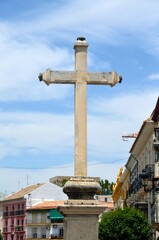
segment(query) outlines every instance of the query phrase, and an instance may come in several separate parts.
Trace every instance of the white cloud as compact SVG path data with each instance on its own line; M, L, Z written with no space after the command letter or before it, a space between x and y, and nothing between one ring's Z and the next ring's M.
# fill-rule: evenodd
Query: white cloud
M38 74L48 68L56 70L72 70L74 67L74 51L72 47L77 36L84 35L87 39L91 46L95 46L93 50L90 47L89 62L89 66L96 71L103 67L109 69L112 63L102 58L96 56L96 52L102 52L102 56L107 54L105 48L111 45L115 45L114 52L118 52L118 46L136 46L141 50L159 57L159 43L157 34L159 29L159 2L156 0L151 1L145 0L138 1L136 0L114 0L110 1L100 0L86 1L80 0L74 1L72 0L62 5L57 5L51 8L50 1L41 15L30 14L26 22L24 18L20 21L4 22L0 22L1 33L0 38L0 101L8 102L8 100L25 101L29 100L31 105L36 100L63 99L70 94L71 87L62 85L53 85L48 87L42 83L38 82ZM106 162L110 159L116 160L121 159L128 154L132 141L123 142L121 136L123 132L137 132L145 119L149 117L155 105L158 95L157 89L148 88L144 89L139 82L132 83L138 87L138 91L134 92L129 85L129 91L122 90L113 97L109 92L108 96L101 94L100 99L95 93L91 95L91 104L87 106L89 110L88 123L88 161L94 161L96 165L91 165L87 168L90 176L96 173L102 177L111 180L117 174L120 164L98 164L103 158ZM21 154L23 149L29 149L31 155L37 155L44 151L49 154L55 155L59 153L69 155L69 151L73 149L73 118L72 114L57 114L57 109L52 109L52 113L14 112L13 108L6 112L1 109L0 130L0 150L1 162L7 157L17 156L23 158ZM19 180L24 187L28 170L0 170L1 179L5 179L3 185L11 189L18 185ZM73 169L63 165L64 169L58 168L29 172L31 183L48 180L46 178L58 175L72 175ZM148 78L151 80L158 80L159 74L154 72L152 65L152 74ZM6 174L9 174L10 178L6 180ZM11 185L10 179L14 180Z
M50 178L54 177L55 176L73 176L74 174L74 170L73 163L72 163L68 165L67 164L57 167L46 169L38 170L12 169L4 168L0 168L1 184L1 191L7 194L7 195L12 193L13 192L25 187L29 185L40 183L48 182ZM102 179L107 179L111 182L115 182L116 181L116 177L118 173L121 166L122 165L118 163L114 164L103 164L93 163L88 166L88 176L95 177L99 177ZM6 178L6 175L10 177Z
M159 73L153 73L149 75L148 78L150 80L159 80Z
M106 99L100 98L93 102L91 102L91 112L88 116L88 156L94 158L90 160L101 159L112 156L113 152L113 159L121 158L126 153L128 153L131 143L123 143L122 138L122 133L126 131L130 133L138 132L144 120L149 117L155 106L158 94L157 92L144 92L144 93L120 96L113 98ZM38 154L42 151L45 151L46 153L55 155L61 153L65 153L69 154L74 144L74 130L73 115L58 114L52 113L43 113L19 112L18 114L13 112L7 113L1 111L1 122L0 126L1 138L3 146L3 152L2 157L19 153L21 149L30 148Z
M0 62L0 77L1 81L0 88L0 100L13 100L30 99L34 100L54 98L61 98L67 96L69 86L61 86L62 90L59 95L58 88L55 87L50 90L39 87L36 82L39 72L44 71L49 67L56 70L60 69L67 70L73 69L74 58L73 53L69 45L69 51L66 47L60 48L55 47L63 38L63 46L67 45L68 41L73 43L78 35L83 34L88 38L88 42L105 43L118 45L121 44L123 45L130 41L128 44L133 44L133 41L142 44L146 51L157 54L158 43L156 34L158 28L159 16L158 9L159 3L154 0L153 3L148 1L132 1L127 2L126 0L110 1L99 0L99 2L95 1L69 1L64 5L58 5L52 9L49 2L48 8L42 14L33 16L31 20L15 22L1 22L0 51L1 51ZM89 60L96 72L97 66L104 65L106 60L99 61L91 60L93 53ZM110 63L106 61L106 69L110 68ZM64 40L66 38L66 44Z
M18 114L16 113L1 113L1 125L0 123L1 140L3 144L2 149L3 155L1 155L1 159L3 159L5 155L8 156L12 156L21 154L21 149L31 148L32 150L36 151L36 154L40 154L41 151L45 151L48 153L56 154L60 154L68 152L71 147L72 149L73 141L73 120L72 116L58 115L53 114L37 113L26 113L22 112Z
M13 41L14 42L0 44L4 54L1 55L0 60L0 77L1 81L0 88L0 101L9 100L19 100L19 101L23 99L28 100L35 100L55 98L63 98L68 94L69 90L69 86L60 86L61 91L58 91L59 87L48 88L40 85L44 85L38 82L38 74L48 68L53 66L55 70L58 69L64 65L69 69L72 63L72 57L66 48L57 48L52 49L42 43L29 42L27 43L21 43Z

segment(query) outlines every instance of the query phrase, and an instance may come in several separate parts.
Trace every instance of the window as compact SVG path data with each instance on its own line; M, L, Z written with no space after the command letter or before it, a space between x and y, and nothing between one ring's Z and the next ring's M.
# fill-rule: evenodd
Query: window
M32 228L32 234L33 238L37 238L37 228Z
M42 238L46 238L46 227L42 227L41 230L41 234Z
M155 152L155 162L159 162L159 152Z
M63 237L63 228L61 228L60 227L59 232L60 237Z
M155 128L155 137L156 141L159 141L159 128Z
M12 205L12 209L14 212L14 205Z
M18 204L18 211L20 208L20 204Z
M37 223L37 216L36 212L33 212L32 215L32 223Z
M105 198L105 202L109 201L107 200L109 199Z
M46 212L42 212L41 215L41 223L46 223Z
M24 204L22 204L22 209L24 209Z

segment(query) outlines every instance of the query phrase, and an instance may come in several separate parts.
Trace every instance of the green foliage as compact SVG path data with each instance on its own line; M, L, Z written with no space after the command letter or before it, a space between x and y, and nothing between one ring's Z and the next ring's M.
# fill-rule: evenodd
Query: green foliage
M63 187L68 180L69 179L63 178L61 182L61 186Z
M3 239L1 232L0 233L0 240L4 240Z
M105 213L103 215L101 221L99 225L99 240L148 240L151 234L151 227L146 218L144 214L139 210L134 208L129 208L127 207L123 209L119 209Z
M113 187L114 183L113 182L111 183L106 179L104 180L100 180L101 189L101 193L99 194L104 195L111 195L113 191Z

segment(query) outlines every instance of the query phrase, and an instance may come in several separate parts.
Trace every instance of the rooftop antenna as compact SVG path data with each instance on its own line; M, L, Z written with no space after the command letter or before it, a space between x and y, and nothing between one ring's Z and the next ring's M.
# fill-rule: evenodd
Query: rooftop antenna
M27 173L27 187L29 184L29 175Z

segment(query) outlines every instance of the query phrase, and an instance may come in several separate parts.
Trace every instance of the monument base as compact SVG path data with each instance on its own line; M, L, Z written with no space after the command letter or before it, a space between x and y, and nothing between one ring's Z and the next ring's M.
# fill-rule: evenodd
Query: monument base
M72 200L72 205L68 205L71 203L69 201L65 203L66 205L58 207L58 209L64 216L64 240L98 240L98 218L101 213L105 210L105 207L97 205L81 205L80 206L81 202L79 199L79 203L78 205L76 200L73 204Z
M63 188L64 193L65 193L68 195L69 199L75 199L90 200L94 200L94 196L95 194L99 194L101 188L99 182L99 178L85 177L73 177L67 181Z
M65 202L64 206L61 206L57 209L64 215L64 240L98 240L98 219L100 214L104 211L106 207L100 206L97 200L95 200L94 195L99 193L101 188L99 182L99 178L81 177L73 177L64 185L63 191L68 195L69 199Z

